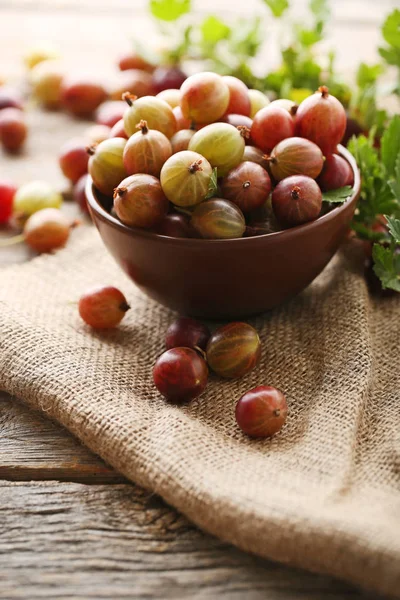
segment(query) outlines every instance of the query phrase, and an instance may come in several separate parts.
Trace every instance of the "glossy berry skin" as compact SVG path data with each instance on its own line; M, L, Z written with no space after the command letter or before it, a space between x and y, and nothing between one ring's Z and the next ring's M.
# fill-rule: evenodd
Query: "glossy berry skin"
M171 138L177 129L175 117L169 104L159 98L151 96L147 96L135 99L127 95L126 100L128 106L124 114L124 126L128 137L136 133L138 124L142 120L146 121L149 129L155 129L162 132L167 138Z
M45 181L37 180L33 180L19 187L14 198L14 211L16 216L25 218L40 210L47 208L60 208L63 202L62 195L52 185Z
M80 297L78 307L79 313L84 322L95 329L110 329L114 328L119 324L130 307L121 291L114 287L110 286L105 286L92 289Z
M155 67L138 54L128 52L121 55L118 60L118 66L121 71L132 69L136 69L143 70L149 72L153 72Z
M236 128L226 123L214 123L204 127L195 133L191 139L189 145L189 150L200 154L208 160L212 167L218 168L218 177L226 175L229 171L240 163L243 156L245 144L244 138L241 132Z
M10 152L16 152L21 149L26 139L28 131L22 111L15 108L6 108L0 111L0 141L5 149Z
M329 92L328 88L322 85L317 92L303 101L298 108L296 115L296 135L307 138L317 144L321 149L325 156L332 154L342 139L345 133L347 120L345 110L340 102L333 96Z
M116 123L122 119L126 109L126 103L121 100L116 101L114 100L104 102L100 105L96 111L95 117L96 123L112 128Z
M172 136L171 141L172 152L175 153L182 151L187 150L191 139L194 135L195 131L191 129L183 129L178 131Z
M211 123L216 121L224 115L228 109L230 94L228 86L220 75L210 72L201 72L188 77L181 87L181 107L183 116L191 121L198 123Z
M54 60L48 60L38 63L31 71L30 76L30 80L32 87L32 92L36 100L47 109L52 110L56 109L59 107L61 99L61 90L64 77L64 71L60 64Z
M169 207L169 203L162 190L159 180L153 176L141 173L132 175L123 180L114 191L114 209L119 219L126 225L146 229L150 229L158 225L167 214Z
M133 94L137 97L141 97L155 94L155 89L153 85L152 74L142 70L132 69L118 73L113 83L110 87L110 96L113 101L121 101L122 95L126 92Z
M173 108L173 112L176 122L176 127L178 131L182 129L190 129L193 122L193 121L188 118L184 117L181 109L180 106L176 106L178 107Z
M103 194L112 196L114 190L118 185L127 175L123 162L123 154L126 143L126 140L122 138L110 138L97 145L91 146L88 150L90 157L88 165L88 170L93 180L95 187L99 189Z
M270 170L275 180L280 181L285 178L290 176L299 174L306 175L314 179L320 174L324 164L324 157L320 148L312 142L306 139L298 137L294 137L283 140L275 146L270 155L269 161L270 165Z
M200 395L204 390L207 384L208 376L208 369L204 360L195 350L185 347L179 347L170 349L163 353L157 360L153 369L153 375L154 383L159 392L169 401L180 404L192 400Z
M270 169L268 158L266 154L260 149L254 146L250 145L246 145L243 156L242 161L249 161L258 164L264 168L268 173Z
M250 100L250 118L253 119L257 112L271 103L268 97L260 91L255 89L249 89L248 92Z
M109 138L118 137L126 139L128 139L128 137L125 131L124 123L123 119L121 119L112 127L110 132L109 134Z
M88 177L87 173L80 178L74 186L73 191L73 200L77 203L81 210L83 212L88 214L89 212L87 203L86 188L87 181Z
M212 169L210 163L200 154L188 150L175 153L166 161L161 170L160 178L162 189L169 200L174 204L181 207L191 207L203 201L207 195L212 174Z
M181 94L179 89L165 89L157 94L157 97L163 100L168 103L171 107L173 109L179 106L180 106L180 98Z
M167 349L178 347L200 348L205 351L210 335L208 327L199 321L188 317L178 317L169 327L166 334L166 345Z
M288 112L294 118L296 114L298 107L298 105L293 101L289 99L280 98L282 99L273 100L270 104L271 107L278 107L282 108Z
M212 335L208 343L206 351L208 365L213 371L222 377L227 378L239 378L249 372L256 366L259 361L261 353L261 344L257 331L251 326L246 323L240 322L232 322L217 329Z
M268 154L281 140L294 136L294 122L292 116L285 110L278 106L273 107L272 103L261 110L254 116L250 134L254 144Z
M161 169L165 162L172 154L172 148L169 139L160 131L148 129L146 121L141 121L138 127L138 131L129 138L125 147L123 157L124 164L126 171L129 175L137 173L145 173L159 178Z
M246 161L241 163L227 174L223 179L221 185L222 196L236 204L245 214L262 206L268 198L271 191L271 181L269 175L263 167L253 162Z
M326 158L322 171L318 179L318 183L323 191L333 190L348 185L352 186L354 183L354 175L349 163L343 158L335 153Z
M13 205L14 197L17 191L17 187L9 181L0 179L0 225L7 223L10 219L12 215L13 211Z
M23 106L22 98L19 92L11 87L5 86L0 86L0 111L7 108L14 108L22 110Z
M156 228L155 231L157 234L166 236L170 237L183 238L188 238L193 237L193 233L188 221L184 216L176 213L172 213L165 216L165 217Z
M280 225L284 227L293 227L316 219L320 214L322 206L322 193L317 183L309 177L302 175L296 175L287 178L278 183L272 193L272 205L274 213Z
M81 177L87 173L88 168L89 156L86 149L87 143L83 140L70 140L61 147L59 157L59 165L65 177L75 184Z
M159 66L154 70L153 75L153 85L155 93L158 94L158 93L168 89L179 89L183 83L187 79L187 75L177 66L167 67L163 66Z
M78 79L72 78L64 80L61 92L61 104L66 110L79 117L88 116L92 114L107 98L107 93L103 86L98 82L87 79Z
M198 205L193 212L191 219L191 225L198 236L207 239L232 239L242 237L245 231L246 225L243 213L236 204L227 200L219 198L213 198Z
M248 87L239 79L232 76L223 76L223 80L228 86L230 94L229 103L226 112L228 114L241 114L250 117L251 105Z
M31 248L40 253L49 252L64 246L68 239L70 234L71 224L67 218L59 209L53 208L45 208L31 215L25 223L23 231L25 241Z
M286 421L288 409L286 400L284 394L279 390L271 386L259 386L244 394L239 400L236 406L235 415L237 423L242 431L250 437L259 438L267 438L272 436L281 430Z

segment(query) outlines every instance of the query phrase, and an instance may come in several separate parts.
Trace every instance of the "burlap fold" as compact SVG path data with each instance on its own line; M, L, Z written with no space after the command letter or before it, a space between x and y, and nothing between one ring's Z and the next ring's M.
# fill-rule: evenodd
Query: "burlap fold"
M252 321L262 335L263 353L259 367L242 380L227 382L212 376L206 393L186 407L169 406L153 388L151 367L163 348L164 334L174 314L144 296L120 271L104 249L96 231L82 232L67 248L53 256L42 256L27 264L2 269L0 296L0 387L55 418L128 478L156 492L204 529L244 549L272 559L335 576L376 591L400 597L400 297L376 301L369 296L360 269L341 253L303 294L286 305ZM262 383L276 385L288 394L290 411L286 427L274 439L263 441L248 440L236 427L233 407L240 395L252 387ZM95 334L80 321L74 302L84 290L96 283L114 284L125 292L132 306L118 331Z

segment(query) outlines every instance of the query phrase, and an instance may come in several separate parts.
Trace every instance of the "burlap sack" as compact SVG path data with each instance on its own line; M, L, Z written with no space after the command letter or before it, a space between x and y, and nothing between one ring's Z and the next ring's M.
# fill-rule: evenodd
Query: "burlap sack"
M106 252L95 231L79 233L72 244L54 256L42 256L25 265L7 268L1 272L0 307L0 387L54 417L125 476L156 492L207 531L259 555L315 571L327 573L377 591L400 597L400 297L374 301L368 294L363 277L343 254L333 260L321 276L299 298L253 322L262 336L263 354L259 368L239 381L226 382L212 376L205 395L182 409L166 404L152 385L152 365L163 349L164 333L174 314L145 297L123 275ZM276 385L288 394L290 413L285 429L272 440L252 441L240 433L234 419L234 405L242 393L261 383ZM118 330L110 333L93 333L80 320L74 302L87 287L98 283L115 284L127 294L132 307Z

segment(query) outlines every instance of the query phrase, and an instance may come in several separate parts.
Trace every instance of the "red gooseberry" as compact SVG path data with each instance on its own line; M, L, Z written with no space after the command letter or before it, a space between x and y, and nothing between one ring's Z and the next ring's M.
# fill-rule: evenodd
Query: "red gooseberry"
M160 223L167 214L169 207L169 203L163 192L160 182L156 177L146 174L141 173L132 175L123 180L114 191L114 209L119 219L126 225L146 229L151 229Z
M10 152L16 152L20 150L26 139L28 131L22 111L15 108L7 108L0 111L0 141L5 149Z
M126 92L133 94L137 97L141 97L155 94L155 90L153 83L152 75L146 71L134 69L126 70L117 74L114 81L110 87L109 93L112 100L119 101L121 100L123 94Z
M222 196L226 199L233 201L244 213L246 213L262 206L267 199L271 191L271 181L269 175L263 167L255 162L246 161L241 163L227 174L223 179L221 185Z
M305 137L318 145L325 156L332 154L342 139L344 135L346 127L346 114L344 108L338 99L331 95L326 86L321 86L317 92L304 100L300 105L297 111L295 120L296 124L296 134L301 137Z
M178 106L174 108L173 109L173 113L175 117L177 129L178 130L191 128L193 122L188 118L183 117L182 109Z
M54 208L47 208L37 211L29 217L24 226L23 232L24 240L31 248L40 253L49 252L64 246L69 237L71 228L77 223L71 223L64 213L58 209Z
M87 78L66 78L63 83L61 91L61 103L66 110L77 116L87 116L92 114L99 106L103 102L107 99L107 92L101 83Z
M292 137L281 141L274 147L269 158L270 168L272 174L275 180L279 181L289 176L300 174L306 175L314 179L320 174L324 164L324 158L321 149L314 143L306 139L298 137Z
M4 224L8 222L12 215L13 211L13 203L17 188L12 182L5 180L0 180L0 224Z
M110 138L117 137L128 139L128 137L125 131L124 123L123 119L121 119L112 127L108 137Z
M127 174L144 173L159 177L161 169L166 160L172 155L172 149L170 141L164 134L159 131L149 129L145 120L141 120L137 127L138 131L129 138L125 147L123 157L124 164Z
M155 232L160 235L164 235L170 237L184 238L188 238L192 237L192 230L186 217L182 215L175 213L169 213L165 217L156 228Z
M102 286L93 289L83 294L79 300L78 307L79 313L84 322L95 329L111 329L116 327L121 321L130 307L121 291L114 287L110 286Z
M320 215L322 204L322 194L318 185L312 178L302 175L296 175L286 178L279 182L272 193L272 205L274 213L280 225L284 227L291 227L305 223L316 219Z
M65 177L75 184L83 175L87 173L89 158L87 151L87 144L85 140L70 140L61 147L59 157L59 165Z
M226 113L229 103L230 94L228 85L220 75L210 72L203 72L194 74L186 79L181 86L181 107L183 116L197 123L211 123L216 121Z
M232 239L242 237L246 229L246 225L244 215L237 205L230 201L220 198L213 198L199 204L192 213L191 221L191 225L195 233L200 237L207 239Z
M222 78L227 85L230 93L229 102L226 112L228 114L240 114L250 117L251 105L248 87L239 79L229 75Z
M354 173L349 163L343 158L335 153L326 158L322 171L318 179L318 183L323 191L333 190L348 185L352 186L354 183Z
M153 375L154 383L159 392L168 400L172 402L181 403L189 401L199 396L204 390L207 384L208 376L208 369L205 361L195 350L185 347L170 348L158 358L153 369Z
M154 70L153 75L153 83L154 89L156 94L165 90L170 89L179 89L185 80L186 80L187 76L178 66L159 66Z
M120 99L118 100L111 100L104 102L97 108L95 116L96 123L107 126L111 128L120 120L123 118L124 113L126 109L126 103Z
M236 406L235 415L237 423L242 431L250 437L261 438L265 438L270 437L280 431L286 421L288 410L286 399L283 393L279 390L271 386L259 386L244 394L239 400Z
M218 328L212 335L208 343L206 351L208 364L213 371L224 378L237 378L243 376L254 368L257 364L260 358L261 352L261 343L257 332L253 327L246 323L240 322L233 322Z
M265 152L270 152L281 140L294 136L294 122L292 116L284 109L278 106L273 106L272 103L259 111L258 111L253 120L250 134L254 144Z
M172 137L170 141L171 142L172 152L175 153L182 151L187 150L191 139L195 132L193 129L181 129L175 133Z
M155 67L140 55L136 53L130 52L126 52L119 57L118 62L118 66L121 71L132 69L137 69L146 71L153 72Z
M169 327L166 334L166 345L167 349L178 347L189 347L194 349L199 348L205 351L210 336L210 332L207 326L200 322L192 318L186 317L178 317Z

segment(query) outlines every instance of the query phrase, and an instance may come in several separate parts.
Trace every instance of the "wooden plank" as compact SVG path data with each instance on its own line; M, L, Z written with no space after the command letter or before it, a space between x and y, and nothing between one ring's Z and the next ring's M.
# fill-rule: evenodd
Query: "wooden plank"
M365 600L369 597L340 582L273 564L235 549L199 531L155 496L130 485L87 486L74 483L22 483L0 482L0 564L1 598L30 600L45 599L139 599L199 598L239 600Z
M122 482L126 480L94 455L63 429L39 413L24 406L6 394L0 392L0 479L17 480L60 480L93 483Z

